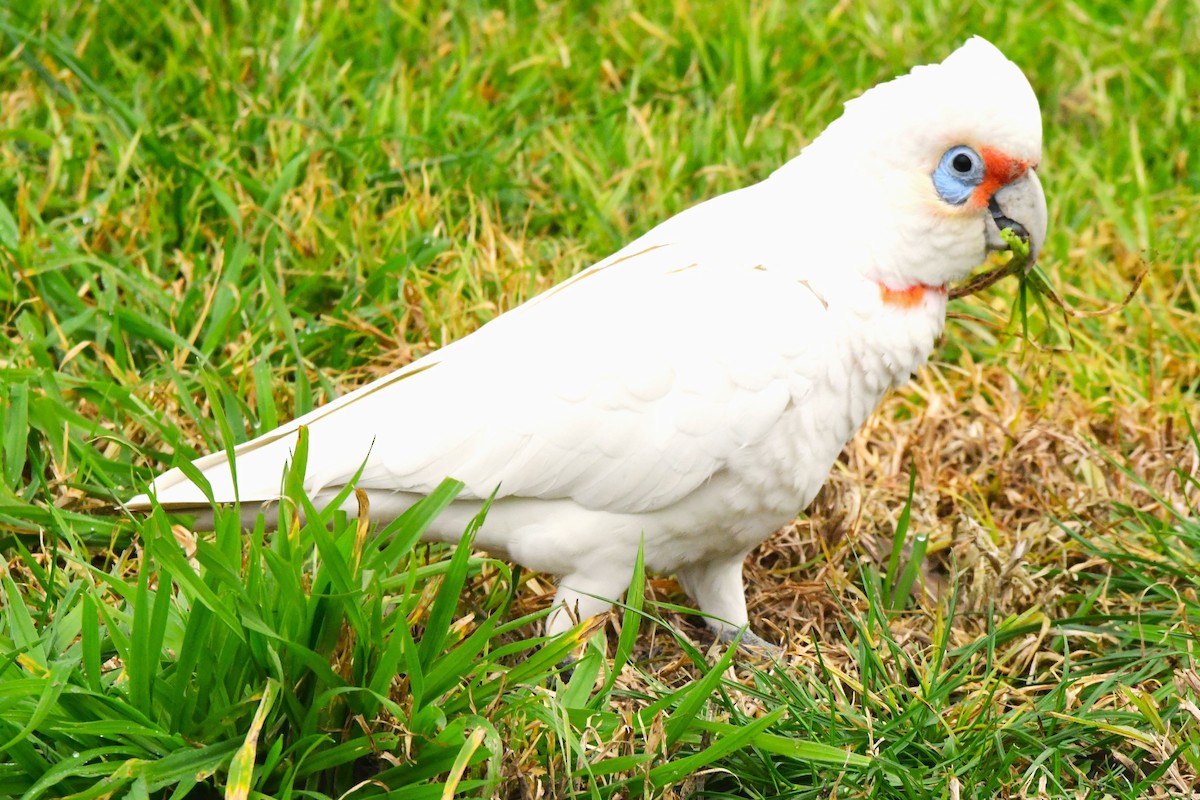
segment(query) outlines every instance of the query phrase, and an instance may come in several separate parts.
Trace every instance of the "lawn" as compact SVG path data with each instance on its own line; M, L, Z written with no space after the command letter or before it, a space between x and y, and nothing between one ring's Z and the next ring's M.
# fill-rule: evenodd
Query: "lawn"
M0 797L424 797L1167 798L1200 792L1200 516L1200 414L1200 288L1200 7L1195 2L829 3L473 3L28 0L0 5L0 579ZM454 496L452 483L382 532L335 515L244 533L228 515L200 535L161 513L135 519L116 508L163 469L248 439L468 332L698 201L766 177L838 115L841 102L915 64L940 60L973 32L987 36L1024 69L1042 102L1050 230L1041 267L1064 306L1020 295L1012 279L957 302L931 365L889 398L849 446L813 507L751 555L746 572L756 631L787 646L780 663L748 659L714 645L671 576L637 574L624 613L547 644L536 636L553 582L470 550L418 544L421 527ZM554 665L579 644L584 655L569 680Z

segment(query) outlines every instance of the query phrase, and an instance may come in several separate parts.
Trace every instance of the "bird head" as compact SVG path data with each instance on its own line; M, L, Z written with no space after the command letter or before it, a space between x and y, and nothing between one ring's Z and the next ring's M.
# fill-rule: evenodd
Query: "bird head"
M1031 86L1019 68L983 38L974 37L940 63L918 67L847 102L843 113L795 161L806 182L816 178L825 196L812 201L827 212L830 204L852 208L861 229L852 236L865 250L862 269L881 284L899 290L914 286L940 286L963 279L985 260L988 251L1008 248L1000 232L1009 229L1030 244L1031 264L1041 249L1048 225L1045 198L1036 173L1041 159L1042 133L1039 104Z

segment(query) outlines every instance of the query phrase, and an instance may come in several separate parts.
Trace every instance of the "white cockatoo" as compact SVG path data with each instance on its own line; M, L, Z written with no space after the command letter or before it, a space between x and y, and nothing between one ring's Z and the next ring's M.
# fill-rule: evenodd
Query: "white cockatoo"
M795 517L814 497L843 448L890 387L903 383L925 363L944 326L949 284L966 278L992 249L1002 249L1004 227L1027 239L1035 258L1047 229L1045 199L1037 177L1042 137L1038 100L1021 70L986 40L973 38L939 64L924 66L867 91L793 160L756 185L716 197L665 221L620 251L440 350L235 449L237 482L224 451L194 461L218 503L240 502L243 515L272 511L301 426L308 428L309 449L305 488L320 509L358 474L372 520L390 521L450 476L466 488L427 532L428 539L455 542L494 491L495 498L474 544L488 552L560 578L555 603L546 623L550 635L607 610L628 586L640 546L648 569L675 575L722 640L748 625L741 566L749 551ZM172 469L126 506L197 512L210 508L208 498L178 469ZM742 643L765 644L747 630ZM353 494L345 510L358 512Z

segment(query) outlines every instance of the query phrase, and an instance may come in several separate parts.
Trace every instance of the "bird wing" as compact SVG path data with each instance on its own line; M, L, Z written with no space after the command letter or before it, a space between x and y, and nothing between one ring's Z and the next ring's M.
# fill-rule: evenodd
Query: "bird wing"
M660 508L675 503L720 470L732 453L764 437L789 404L807 392L819 363L822 301L794 279L757 261L675 244L651 244L616 255L489 323L475 333L236 449L236 488L225 453L214 453L195 462L220 502L275 499L300 426L308 428L307 491L342 487L361 469L359 488L427 493L449 476L466 483L461 498L487 498L499 486L498 497L570 498L586 507L628 513ZM150 490L164 506L207 504L203 494L177 469L158 477ZM127 504L135 508L150 502L144 494Z

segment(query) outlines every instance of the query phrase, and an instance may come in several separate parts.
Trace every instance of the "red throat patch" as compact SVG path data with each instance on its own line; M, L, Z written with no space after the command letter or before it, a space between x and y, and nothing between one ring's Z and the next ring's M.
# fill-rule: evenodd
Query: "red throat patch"
M933 286L925 284L917 284L907 288L898 290L892 289L879 281L880 296L884 305L900 309L912 309L922 303L927 293L946 294L947 290L945 285L939 286Z

